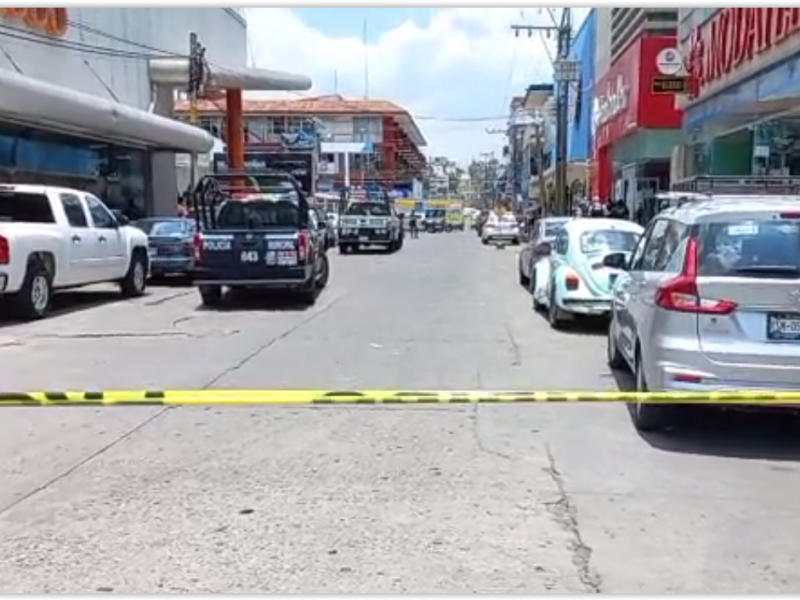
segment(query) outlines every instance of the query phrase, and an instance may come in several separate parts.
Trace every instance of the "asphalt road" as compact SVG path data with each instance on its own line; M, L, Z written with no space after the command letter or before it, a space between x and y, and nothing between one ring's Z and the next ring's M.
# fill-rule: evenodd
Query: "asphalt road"
M799 426L788 418L694 414L672 435L643 438L635 433L624 405L524 405L438 406L387 406L1 409L0 434L0 591L7 592L498 592L789 592L800 588ZM332 256L333 279L315 307L306 311L254 297L220 312L201 310L191 288L156 287L147 298L123 303L112 293L82 292L62 300L62 313L40 323L0 326L0 385L4 390L37 389L286 387L359 388L616 389L619 380L605 367L603 333L594 329L555 333L530 308L530 299L516 284L516 249L483 248L472 233L424 236L395 255Z

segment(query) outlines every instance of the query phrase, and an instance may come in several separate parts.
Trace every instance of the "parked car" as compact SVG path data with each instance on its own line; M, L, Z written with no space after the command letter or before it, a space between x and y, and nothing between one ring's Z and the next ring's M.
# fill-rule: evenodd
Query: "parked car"
M113 214L99 198L80 190L45 185L0 184L0 295L7 299L17 316L30 320L44 318L50 312L54 291L104 282L118 282L125 296L140 296L145 293L149 264L147 236L139 229L128 225L124 216Z
M530 234L530 238L521 248L518 258L518 279L520 284L532 292L535 286L531 287L535 264L542 256L541 250L550 248L554 242L556 233L566 222L570 221L572 217L546 217L536 221Z
M520 244L521 238L521 232L519 224L515 215L510 213L499 215L492 213L489 217L482 229L481 241L485 245L498 241L507 241L515 245Z
M621 273L613 288L613 303L608 337L608 360L613 367L626 367L634 371L637 391L682 391L800 389L800 202L797 197L753 196L718 197L695 201L660 213L649 225L632 254L608 254L603 264ZM633 406L634 423L641 430L654 430L669 426L680 406L638 403Z
M262 185L260 190L245 196L222 192L207 194L204 190L215 189L216 176L205 176L199 183L195 192L197 203L203 205L203 213L217 216L203 225L203 231L195 237L196 267L195 280L203 305L211 307L221 304L224 289L256 289L294 293L304 304L313 305L329 281L330 271L324 239L325 233L297 180L291 174L275 171L264 171L263 177L273 179L271 183Z
M606 218L574 219L567 222L557 231L553 245L539 249L541 254L548 257L547 261L537 261L535 275L537 284L533 294L534 308L546 307L550 326L556 329L581 316L606 317L610 316L612 301L611 288L621 269L606 265L603 258L609 254L628 253L633 251L643 231L641 226L633 222ZM548 271L545 279L538 270L540 265Z
M148 237L151 275L155 278L173 275L192 276L195 268L194 249L194 238L197 231L196 222L192 219L180 217L153 217L134 221L133 225L142 230Z

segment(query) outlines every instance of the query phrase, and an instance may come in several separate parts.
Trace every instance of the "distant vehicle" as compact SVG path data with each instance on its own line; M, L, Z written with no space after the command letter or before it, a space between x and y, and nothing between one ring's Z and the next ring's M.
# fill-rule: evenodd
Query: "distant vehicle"
M445 229L447 232L456 231L464 231L465 225L465 216L464 209L459 206L446 209L445 216Z
M45 318L51 309L54 292L102 282L117 282L124 296L131 297L142 296L145 292L149 269L148 239L144 232L128 225L128 220L123 214L109 210L100 199L82 190L44 185L0 184L0 296L6 298L15 316L28 320Z
M357 201L350 203L344 212L340 217L339 224L338 240L340 253L356 252L362 248L372 246L382 246L389 252L397 252L403 247L404 235L400 221L391 203L385 202Z
M661 212L648 226L633 253L610 253L605 256L602 264L620 274L613 287L613 305L608 336L608 361L613 367L633 370L637 391L800 390L800 200L795 196L715 196ZM633 407L634 423L641 430L658 430L671 425L680 406L639 403Z
M324 237L326 250L332 248L336 248L338 244L338 232L336 227L329 219L329 217L321 207L314 207L313 209L315 213L317 222L322 229L324 229Z
M137 220L133 222L134 226L142 230L148 237L150 252L150 270L153 278L171 275L182 275L186 277L191 277L194 271L195 264L194 251L194 237L198 230L195 220L179 217L154 217Z
M473 229L477 232L478 237L482 237L482 231L490 215L490 211L483 209L475 218L473 225Z
M516 215L509 213L498 215L492 212L482 229L481 239L483 244L487 245L494 242L508 242L518 246L521 241L521 231Z
M435 233L444 232L446 223L445 209L435 208L433 209L427 209L425 212L425 218L423 224L424 231L431 233Z
M612 309L612 286L621 271L603 262L608 254L631 254L643 231L642 227L633 222L607 218L577 218L564 223L556 232L554 242L550 248L540 247L541 256L548 256L548 278L543 282L537 272L537 285L532 299L536 309L547 307L550 326L555 329L561 328L569 321L581 316L608 317ZM538 285L538 281L545 285Z
M523 245L519 253L518 262L518 282L532 293L536 286L537 279L534 275L536 264L542 256L541 250L545 248L549 249L555 241L556 232L566 223L570 221L572 217L549 217L538 219L535 223L528 242ZM545 282L549 273L540 269L538 281ZM549 267L549 261L545 261L544 267Z
M201 231L195 235L195 283L205 306L216 306L222 301L224 288L239 289L257 288L295 292L305 304L313 304L328 281L330 271L325 245L325 228L318 223L316 214L296 180L290 174L277 171L259 174L259 189L241 192L233 187L221 188L214 176L204 177L196 187L194 200L205 220L199 224Z

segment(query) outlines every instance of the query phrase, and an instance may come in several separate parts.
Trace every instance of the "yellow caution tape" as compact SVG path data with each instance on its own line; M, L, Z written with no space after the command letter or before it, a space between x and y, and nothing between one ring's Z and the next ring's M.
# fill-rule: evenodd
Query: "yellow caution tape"
M286 405L309 404L317 405L338 404L457 404L480 403L567 403L638 402L680 404L732 404L755 405L764 404L783 405L800 404L800 391L768 391L660 392L639 393L633 392L527 391L490 391L472 390L450 391L427 390L415 391L368 390L351 391L271 389L257 390L116 390L97 392L77 391L0 393L0 406L87 406L110 405L210 405L263 404Z

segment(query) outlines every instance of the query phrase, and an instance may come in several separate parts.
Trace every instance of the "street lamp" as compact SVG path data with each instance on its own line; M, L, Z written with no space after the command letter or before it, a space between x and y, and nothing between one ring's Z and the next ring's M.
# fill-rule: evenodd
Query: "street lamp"
M568 58L560 58L554 62L554 80L557 85L557 142L556 165L556 183L557 205L566 215L569 211L567 204L567 188L568 140L567 136L568 122L569 89L571 85L579 84L581 77L581 64L579 60Z

